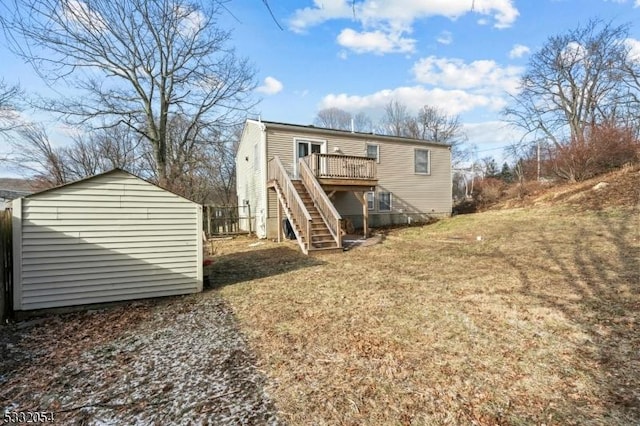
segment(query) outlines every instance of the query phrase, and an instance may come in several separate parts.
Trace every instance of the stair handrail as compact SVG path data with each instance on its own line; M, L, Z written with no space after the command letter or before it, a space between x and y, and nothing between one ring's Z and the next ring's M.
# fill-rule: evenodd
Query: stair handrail
M277 182L282 192L295 224L291 224L297 237L298 243L306 255L311 245L311 223L312 219L301 198L294 186L287 172L278 156L274 156L269 162L269 177ZM299 232L303 233L304 243L300 237ZM280 223L278 226L282 226Z
M313 154L311 157L299 158L299 175L308 192L309 192L316 207L322 216L326 224L336 243L338 248L342 248L341 229L341 224L342 220L341 216L337 211L326 193L322 188L315 176L308 163L308 158L315 158Z

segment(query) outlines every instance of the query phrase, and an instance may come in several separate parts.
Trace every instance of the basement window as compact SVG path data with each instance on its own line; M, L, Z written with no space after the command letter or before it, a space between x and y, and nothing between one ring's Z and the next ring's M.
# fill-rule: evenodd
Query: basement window
M392 207L392 194L389 192L381 192L377 195L379 195L379 211L391 211Z
M371 211L375 209L375 192L368 192L366 193L367 207L370 212Z

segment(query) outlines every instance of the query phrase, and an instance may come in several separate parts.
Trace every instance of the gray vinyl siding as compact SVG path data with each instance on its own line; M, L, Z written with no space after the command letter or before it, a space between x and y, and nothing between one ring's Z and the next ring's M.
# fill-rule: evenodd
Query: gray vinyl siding
M273 157L278 156L285 168L289 173L293 173L294 145L294 136L304 136L304 135L272 130L267 127L267 161L271 160ZM277 217L277 195L274 190L267 193L268 218L272 219Z
M267 123L267 154L268 160L277 154L285 166L292 167L294 155L294 138L305 138L327 141L327 153L335 153L335 148L345 155L366 156L366 144L375 144L379 146L379 161L377 165L378 183L376 192L390 192L392 196L392 210L388 212L378 212L379 198L376 193L376 208L369 213L373 215L406 214L426 214L447 215L451 213L451 159L449 147L415 140L390 140L374 135L352 134L337 135L331 132L323 133L321 129L306 132L304 128L294 129L270 128ZM351 193L336 193L333 198L334 204L339 212L344 215L355 215L362 214L362 206ZM416 148L430 150L430 175L414 174L414 153ZM269 218L275 217L277 205L275 193L268 193Z
M125 172L117 170L96 177L26 197L14 205L14 244L16 285L14 304L17 310L50 308L192 293L202 291L202 215L200 206Z

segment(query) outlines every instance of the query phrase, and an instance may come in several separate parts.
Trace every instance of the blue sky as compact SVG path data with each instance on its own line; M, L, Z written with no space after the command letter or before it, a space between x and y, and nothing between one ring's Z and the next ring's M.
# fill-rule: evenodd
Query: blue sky
M519 78L526 68L529 56L540 48L549 36L559 34L595 17L618 24L631 23L631 37L640 39L640 0L432 0L356 1L355 17L351 0L270 1L273 12L285 31L278 28L259 0L235 0L228 7L241 22L235 22L234 39L239 52L250 57L259 70L262 102L255 108L265 120L310 124L320 108L336 106L354 113L363 111L380 118L384 104L395 99L407 105L412 113L424 104L435 105L453 114L459 114L471 143L476 144L480 156L491 155L502 157L502 147L519 139L519 135L503 124L500 112L516 89Z
M525 71L530 54L538 50L549 36L561 33L595 17L618 24L631 23L631 41L640 39L640 0L399 0L389 1L359 0L355 2L355 15L351 0L268 1L283 30L278 28L261 0L233 0L226 5L229 12L221 16L221 23L233 29L233 43L240 55L250 58L256 68L259 85L256 95L262 99L254 111L266 120L305 124L311 124L318 110L327 107L338 107L354 113L366 112L375 120L381 116L384 105L394 99L406 105L412 113L425 104L436 106L452 114L459 114L470 142L477 147L479 157L493 155L501 159L502 147L517 140L520 136L501 121L500 111L509 101L508 93L515 93L519 76ZM47 92L33 71L14 57L3 47L0 51L0 74L9 83L19 82L28 92Z

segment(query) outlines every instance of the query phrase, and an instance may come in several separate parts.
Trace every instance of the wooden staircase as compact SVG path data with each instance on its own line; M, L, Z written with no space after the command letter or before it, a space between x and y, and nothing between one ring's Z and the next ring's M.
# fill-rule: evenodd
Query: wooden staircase
M309 249L310 251L323 250L343 250L338 245L323 218L320 212L316 207L310 194L301 180L292 180L293 185L298 193L311 217L311 243Z
M292 226L298 243L305 255L314 252L342 251L341 226L341 217L313 175L308 165L300 160L299 165L300 179L294 180L290 178L279 158L275 156L269 163L269 174L270 178L267 185L276 191L280 206L278 218L282 219L280 212L284 211L286 217Z

